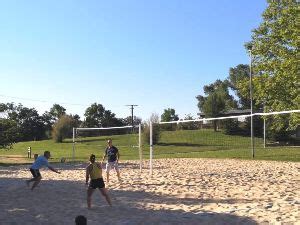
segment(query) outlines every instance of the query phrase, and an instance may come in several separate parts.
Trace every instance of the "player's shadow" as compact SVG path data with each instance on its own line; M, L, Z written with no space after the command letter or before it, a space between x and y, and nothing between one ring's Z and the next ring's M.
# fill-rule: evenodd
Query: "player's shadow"
M72 163L74 162L61 163L59 162L51 163L56 166L54 167L60 170L70 170L68 169L76 170L80 170L78 171L85 170L89 163L88 161L85 162L78 162ZM128 169L140 171L140 166L138 161L136 161L136 163L124 161L119 163L119 168L122 169ZM142 168L142 172L143 171L149 170L149 162L143 162ZM162 169L167 168L164 166L155 166L151 167L155 170L156 169ZM102 166L103 171L104 171L106 167L106 163L103 163ZM28 165L26 169L28 170ZM18 163L17 167L19 165ZM14 172L9 172L12 173Z
M46 225L55 224L74 224L74 218L78 215L85 215L88 219L88 224L125 224L136 225L140 224L147 225L153 224L157 225L161 224L176 225L186 224L190 225L207 224L257 224L257 222L248 217L239 216L229 213L220 213L202 210L192 210L193 206L198 206L202 204L217 203L226 203L231 204L245 201L241 199L209 199L203 200L190 198L180 199L175 196L168 196L147 192L144 190L137 191L129 190L109 190L113 203L113 207L109 207L99 192L95 191L92 202L93 206L92 210L87 210L86 205L86 187L83 181L78 181L62 180L42 180L41 184L33 191L26 187L24 179L10 178L0 178L0 218L4 218L4 224L42 224ZM185 209L190 208L190 210Z
M245 199L237 199L233 198L221 199L214 198L216 199L207 198L205 199L199 198L195 198L187 197L181 198L174 196L159 195L143 191L137 191L129 192L129 194L126 190L127 195L125 195L129 198L128 200L129 202L133 201L130 199L136 199L137 202L139 198L140 199L143 199L143 203L148 204L160 204L174 205L178 204L189 205L210 204L210 203L223 204L230 204L249 203L256 202L262 199L251 199L253 200ZM123 192L125 191L117 190L113 190L112 193L116 196L120 196L124 201ZM149 184L153 186L158 184Z

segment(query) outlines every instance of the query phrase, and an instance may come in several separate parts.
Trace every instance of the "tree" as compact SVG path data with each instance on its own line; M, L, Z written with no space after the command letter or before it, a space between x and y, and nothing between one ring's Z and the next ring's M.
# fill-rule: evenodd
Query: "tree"
M61 116L66 115L66 109L62 106L58 104L55 104L50 108L49 115L53 117L52 118L53 122L57 121Z
M66 109L62 106L58 104L54 104L50 109L50 110L43 113L42 118L45 125L45 132L47 137L49 138L51 133L53 124L63 115L66 115Z
M131 126L132 125L131 122L132 124L131 120L131 116L129 116L123 119L123 124L127 126ZM142 120L142 119L136 116L134 116L133 119L133 124L136 125L141 124Z
M55 121L52 115L48 114L50 113L46 111L42 116L42 119L45 126L45 136L48 138L52 137L51 136L52 127Z
M178 121L179 119L178 115L175 113L175 109L169 108L168 109L164 109L164 112L161 116L161 121L166 122L174 121ZM164 130L175 130L177 127L177 125L171 124L164 124L164 125L160 127Z
M208 96L205 96L199 95L195 97L198 99L198 106L199 110L205 113L205 117L209 118L210 117L217 117L219 116L227 110L237 107L237 103L235 99L229 94L228 85L228 81L224 81L218 80L214 83L203 87L204 91L204 93ZM217 123L214 119L213 123L215 132L217 129Z
M63 115L54 123L52 133L53 140L56 142L62 142L63 140L64 139L72 136L72 129L74 126L75 121L74 121L72 117L68 115Z
M17 116L17 121L19 125L20 133L23 141L24 140L40 140L44 138L45 136L45 126L42 118L34 108L30 108L24 107L19 109L18 118Z
M13 144L13 143L17 142L18 138L18 131L16 122L8 119L2 119L1 117L0 122L0 148L10 148Z
M24 108L22 104L16 105L13 103L1 103L0 105L0 109L5 115L6 113L6 118L10 120L15 122L17 125L18 140L16 141L21 141L38 140L43 139L45 136L45 125L42 118L34 108L29 108L25 107Z
M115 114L113 113L109 110L105 110L105 109L102 104L99 104L95 103L86 109L84 116L85 116L85 120L83 124L84 127L103 127L118 126L122 126L123 124L122 120L115 117Z
M104 113L104 115L101 121L101 126L104 127L123 126L124 125L122 119L116 118L115 114L110 111L111 110L105 110Z
M246 47L251 49L253 60L253 74L254 98L257 104L263 104L265 112L274 111L291 110L300 108L299 77L299 30L297 24L297 18L299 6L296 0L277 1L268 0L268 5L262 16L263 20L259 27L253 30L252 39L250 43L246 43ZM277 116L276 119L277 122L272 124L271 129L278 132L284 130L295 129L300 122L300 115L294 114L287 120L285 116ZM245 89L246 83L239 83L241 89ZM284 121L289 121L287 126Z
M70 116L73 120L74 124L73 123L74 127L78 128L79 126L80 128L80 126L82 122L80 119L80 116L77 114L74 115L70 114Z
M174 121L180 120L179 119L179 118L177 114L175 114L175 109L171 108L167 108L169 109L164 109L164 113L161 116L161 121L165 122Z
M11 120L16 120L18 112L17 112L19 108L23 107L22 106L20 103L17 107L14 103L0 103L0 112L5 116L3 117Z
M85 117L84 126L87 127L101 127L105 109L101 104L94 103L89 107L86 110L84 115Z
M251 102L249 92L250 94L249 78L250 80L250 70L249 65L241 64L240 64L233 68L230 68L229 73L228 81L228 85L235 93L239 100L239 108L244 109L249 109L250 107ZM239 83L242 83L249 84L245 86L245 92L249 94L243 94L239 88Z

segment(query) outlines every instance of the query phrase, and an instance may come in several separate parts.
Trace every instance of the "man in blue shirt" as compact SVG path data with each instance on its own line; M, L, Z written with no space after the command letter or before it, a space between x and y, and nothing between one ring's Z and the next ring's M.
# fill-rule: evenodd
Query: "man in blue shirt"
M42 178L42 177L39 170L43 167L47 167L52 171L57 173L61 173L60 172L49 165L48 160L49 159L51 155L49 151L45 151L43 156L38 156L37 158L30 168L30 172L32 173L33 177L32 179L26 181L27 186L29 186L30 182L34 182L31 188L32 191L37 185L38 185Z
M108 185L109 179L109 173L112 168L114 168L117 174L117 176L120 183L121 181L120 174L118 166L118 162L120 157L119 152L119 151L116 147L112 145L112 140L110 139L108 139L107 143L108 145L106 149L105 148L105 153L103 157L103 163L106 157L107 157L108 160L106 166L106 173L107 177L106 181Z

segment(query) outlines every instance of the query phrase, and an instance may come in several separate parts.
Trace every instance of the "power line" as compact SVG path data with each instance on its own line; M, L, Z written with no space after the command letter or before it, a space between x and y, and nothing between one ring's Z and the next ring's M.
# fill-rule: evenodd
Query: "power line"
M30 101L45 103L49 103L53 104L53 102L49 101L36 99L28 98L19 97L13 96L9 96L0 94L1 97L11 98L16 99ZM75 103L60 102L56 102L54 103L65 105L73 105L84 106L88 106L90 105Z
M80 106L89 107L92 105L85 104L75 103L64 102L50 101L38 99L31 98L27 98L15 96L12 96L0 94L0 97L16 99L20 100L36 102L45 103L53 104L68 105ZM127 106L131 106L132 114L132 127L133 125L133 108L139 105L125 105ZM110 107L117 108L121 107L119 106L121 105L115 106L110 105Z

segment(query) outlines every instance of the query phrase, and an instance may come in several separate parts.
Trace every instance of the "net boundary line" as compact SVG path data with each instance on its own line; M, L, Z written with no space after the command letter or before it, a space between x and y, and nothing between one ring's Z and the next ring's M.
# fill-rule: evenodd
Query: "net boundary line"
M256 113L243 115L235 116L220 117L212 118L207 118L191 120L180 120L176 121L162 122L157 123L160 124L175 124L191 122L202 122L216 120L232 119L239 118L247 118L253 116L258 116L256 115L262 116L275 115L284 114L295 113L299 113L300 111L300 110L291 110L287 111L272 112L264 113Z
M119 129L132 128L136 128L139 126L123 126L119 127L108 127L92 128L74 128L74 129L83 131L86 130L104 130Z

